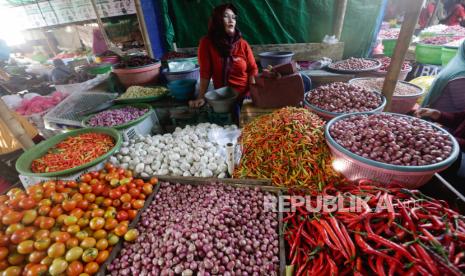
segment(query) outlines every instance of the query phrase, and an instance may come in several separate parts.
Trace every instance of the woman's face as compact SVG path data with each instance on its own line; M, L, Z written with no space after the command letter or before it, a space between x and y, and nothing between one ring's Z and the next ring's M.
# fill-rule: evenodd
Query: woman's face
M235 33L236 17L235 13L230 9L226 9L223 16L223 23L224 21L225 30L228 35L232 35Z

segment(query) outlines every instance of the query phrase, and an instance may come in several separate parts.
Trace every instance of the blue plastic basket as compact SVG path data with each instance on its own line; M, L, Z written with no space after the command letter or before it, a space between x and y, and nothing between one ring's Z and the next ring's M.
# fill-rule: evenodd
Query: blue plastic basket
M169 88L171 96L173 96L176 100L183 101L192 99L194 96L195 89L197 81L198 80L188 79L183 79L181 80L175 80L168 83L167 86Z

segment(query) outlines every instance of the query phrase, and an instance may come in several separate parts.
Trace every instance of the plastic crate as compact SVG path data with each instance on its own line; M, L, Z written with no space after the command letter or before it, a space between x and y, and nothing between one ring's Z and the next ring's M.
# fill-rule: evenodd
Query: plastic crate
M73 126L77 127L81 127L81 122L84 118L85 112L93 109L116 98L118 94L114 93L96 92L80 92L78 93L74 93L69 96L47 113L44 117L44 121L47 123L59 124Z
M94 78L81 83L68 84L64 85L57 85L55 86L56 90L62 92L66 93L71 94L87 91L92 89L108 80L110 76L110 72L107 73L98 75Z
M107 161L103 161L91 167L85 169L77 173L72 174L68 175L59 176L51 177L43 177L31 176L19 175L19 178L24 188L27 189L28 187L40 182L42 182L54 180L66 180L70 181L73 180L78 181L81 176L86 173L93 171L97 171L103 169L106 162Z
M124 141L129 141L129 140L134 138L138 135L145 135L149 134L154 133L160 134L162 131L162 129L155 111L152 109L149 113L151 114L145 118L145 119L134 125L128 128L121 130L122 136Z
M459 151L459 146L456 140L449 134L448 134L453 143L453 150L450 156L446 159L439 163L422 166L402 166L383 163L362 157L353 153L336 143L329 133L329 129L335 122L353 114L346 114L333 119L325 125L325 138L328 145L333 156L333 166L335 170L343 174L349 181L356 181L362 179L370 179L385 185L396 184L402 184L404 188L413 189L420 187L429 181L435 173L445 170L457 159ZM434 127L446 133L445 130L430 123ZM407 116L393 113L387 113L398 116ZM359 114L370 114L368 113L356 113Z

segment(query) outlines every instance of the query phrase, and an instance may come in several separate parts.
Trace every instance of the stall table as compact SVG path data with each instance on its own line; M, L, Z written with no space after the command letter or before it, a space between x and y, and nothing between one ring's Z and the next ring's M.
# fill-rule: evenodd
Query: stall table
M278 108L263 108L255 107L252 102L253 101L247 100L243 103L240 114L239 123L241 128L256 118L260 116L265 115L271 113L277 109L280 109Z
M347 82L347 81L356 77L356 75L352 74L343 74L331 72L324 70L302 70L301 73L305 74L311 78L313 88L323 85L335 82Z

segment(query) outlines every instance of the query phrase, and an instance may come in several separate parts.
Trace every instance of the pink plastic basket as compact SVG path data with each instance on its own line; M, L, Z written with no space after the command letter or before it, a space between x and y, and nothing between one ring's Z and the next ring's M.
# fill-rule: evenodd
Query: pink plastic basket
M425 93L425 90L419 86L403 81L399 81L399 82L409 86L413 87L418 90L418 93L416 94L405 96L395 96L395 94L392 98L391 108L390 112L396 113L405 114L411 111L419 98ZM375 79L371 77L367 77L363 78L356 78L352 79L347 83L356 84L357 81L361 80L370 79ZM379 92L378 89L372 88L375 90ZM376 79L380 79L382 78L378 78Z
M333 165L334 169L340 172L350 181L356 181L362 179L370 179L385 185L396 184L402 184L403 187L410 189L415 189L423 185L429 181L436 172L442 171L449 167L455 160L458 156L459 148L455 139L451 135L450 137L454 143L454 148L450 157L443 161L433 165L409 167L405 166L398 166L377 162L357 155L344 148L335 142L329 133L329 129L333 123L350 115L350 114L337 117L326 124L325 131L326 141L333 156ZM357 113L360 114L369 114L367 113ZM397 114L397 116L406 116Z
M113 69L113 71L118 77L120 81L126 88L133 85L141 85L155 83L157 82L159 77L161 64L162 63L158 62L157 63L150 65L139 67L134 68L118 69Z
M407 78L408 74L411 72L412 68L411 65L409 68L405 70L401 70L398 77L398 80L403 81ZM370 72L373 77L384 77L387 75L387 71L382 71L376 70L378 71L374 71Z

